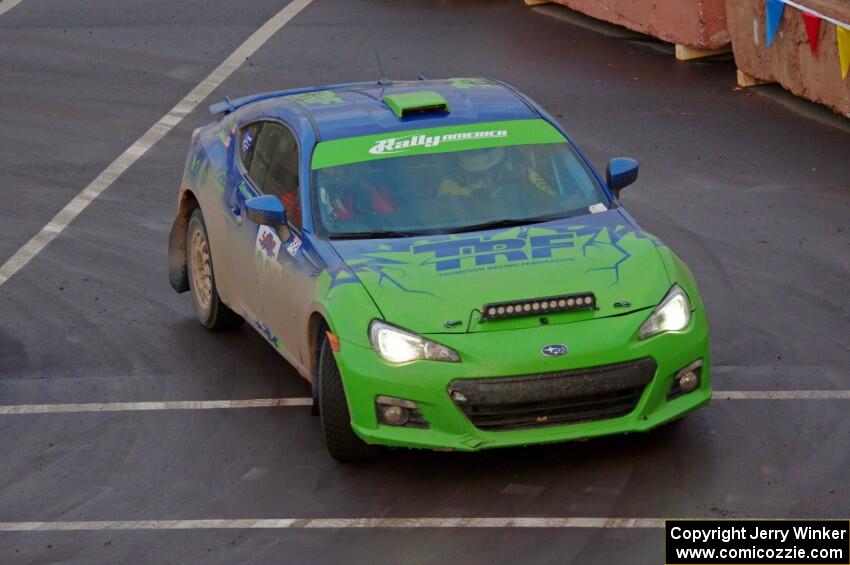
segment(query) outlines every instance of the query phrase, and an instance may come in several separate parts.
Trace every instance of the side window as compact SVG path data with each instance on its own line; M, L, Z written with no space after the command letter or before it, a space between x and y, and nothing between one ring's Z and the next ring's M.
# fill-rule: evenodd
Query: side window
M256 137L253 141L253 146L250 162L243 161L248 176L255 188L260 192L264 192L263 188L273 159L276 151L280 134L280 128L271 123L262 123L256 124L257 129ZM243 150L242 142L246 139L243 137L240 143L239 151Z
M299 194L299 158L297 142L289 129L275 122L266 122L262 124L254 124L258 129L254 132L249 127L245 129L240 141L239 151L250 180L260 192L277 196L285 206L289 220L296 228L301 229L301 210ZM246 143L246 139L252 139L251 143Z

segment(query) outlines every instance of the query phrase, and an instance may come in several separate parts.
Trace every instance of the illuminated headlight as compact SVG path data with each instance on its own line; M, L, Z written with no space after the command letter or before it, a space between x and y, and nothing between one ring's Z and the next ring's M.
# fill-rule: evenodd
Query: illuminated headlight
M682 330L689 324L691 316L691 307L686 293L678 286L674 285L662 301L640 328L638 334L638 339L645 339L664 332Z
M459 355L452 349L434 342L412 333L378 320L373 320L369 327L369 335L371 343L376 352L385 360L392 363L404 363L416 360L427 360L451 362L460 362Z

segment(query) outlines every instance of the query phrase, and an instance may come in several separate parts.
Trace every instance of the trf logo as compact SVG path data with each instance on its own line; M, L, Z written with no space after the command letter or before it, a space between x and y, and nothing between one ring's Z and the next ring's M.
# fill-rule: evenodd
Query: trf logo
M498 262L510 262L552 258L554 249L566 249L575 247L575 233L569 232L518 238L507 238L493 239L477 237L459 239L442 242L417 245L412 248L412 253L433 253L437 272L471 267L494 265Z

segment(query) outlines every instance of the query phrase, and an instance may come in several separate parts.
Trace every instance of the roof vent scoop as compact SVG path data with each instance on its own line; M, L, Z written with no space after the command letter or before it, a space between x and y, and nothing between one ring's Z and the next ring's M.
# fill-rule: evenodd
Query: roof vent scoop
M385 103L397 117L404 118L423 114L440 113L447 113L450 111L448 103L439 93L432 91L418 91L414 92L387 95L382 98Z

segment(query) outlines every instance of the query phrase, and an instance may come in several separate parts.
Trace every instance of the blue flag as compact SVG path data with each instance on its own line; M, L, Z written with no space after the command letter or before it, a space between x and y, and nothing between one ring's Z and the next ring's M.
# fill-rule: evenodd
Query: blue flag
M770 47L774 40L779 28L785 8L785 3L781 0L766 0L766 34L767 46Z

